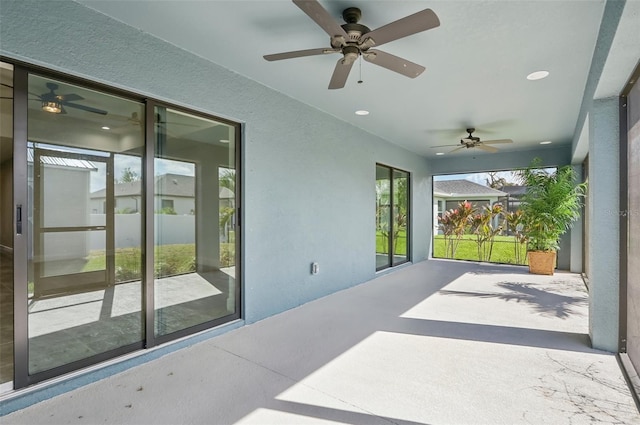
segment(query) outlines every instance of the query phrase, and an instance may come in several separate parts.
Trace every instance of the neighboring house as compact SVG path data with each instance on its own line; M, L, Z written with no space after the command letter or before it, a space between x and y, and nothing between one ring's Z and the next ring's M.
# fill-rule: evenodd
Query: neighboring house
M486 205L490 206L498 202L507 195L505 192L498 190L467 180L446 180L442 181L433 181L433 196L434 228L435 232L440 233L438 230L438 218L447 210L454 209L463 201L469 201L477 208L481 208Z
M164 174L156 177L155 211L171 208L178 215L195 215L195 177L177 174ZM132 182L118 183L114 185L115 213L131 213L140 212L141 207L142 181L138 180ZM106 210L106 189L102 189L91 194L91 206L93 214L104 214ZM234 193L226 187L219 187L220 206L228 206L233 207Z
M523 186L514 185L512 186L505 186L500 190L506 193L506 198L503 203L503 205L508 212L513 212L520 209L521 198L526 192L527 187Z

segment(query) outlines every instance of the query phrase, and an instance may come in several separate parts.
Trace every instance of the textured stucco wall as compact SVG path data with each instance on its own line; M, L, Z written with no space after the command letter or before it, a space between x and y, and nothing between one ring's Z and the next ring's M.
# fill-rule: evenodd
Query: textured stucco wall
M0 52L7 57L50 68L238 121L243 123L243 227L245 320L251 322L375 277L375 189L375 163L379 162L412 172L413 198L413 260L418 261L427 257L431 230L431 182L427 170L427 161L386 141L230 71L73 2L65 1L3 1L0 10ZM310 262L319 262L320 274L310 276Z
M590 272L589 278L590 298L589 329L593 347L614 352L618 350L619 305L619 187L619 131L618 98L594 100L589 116L589 173L590 177L589 198L588 245Z

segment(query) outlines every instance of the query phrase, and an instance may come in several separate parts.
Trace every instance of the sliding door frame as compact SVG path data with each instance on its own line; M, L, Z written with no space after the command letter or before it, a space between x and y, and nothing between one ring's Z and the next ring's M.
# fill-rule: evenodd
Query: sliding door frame
M243 269L242 260L243 244L241 208L243 204L242 187L242 149L241 145L243 126L239 123L218 116L145 97L135 93L115 88L27 63L2 57L2 61L13 66L14 103L13 126L13 205L14 261L14 374L13 389L20 389L39 382L95 365L122 355L174 340L242 318ZM40 372L29 375L28 282L28 263L30 231L27 218L28 196L28 122L27 118L29 78L30 74L55 79L144 104L144 144L142 156L142 210L141 245L143 266L141 275L143 335L141 341L126 345ZM154 334L154 192L155 186L154 169L156 126L154 110L156 106L166 107L226 124L234 129L234 165L236 170L235 193L236 225L235 234L235 313L159 337Z

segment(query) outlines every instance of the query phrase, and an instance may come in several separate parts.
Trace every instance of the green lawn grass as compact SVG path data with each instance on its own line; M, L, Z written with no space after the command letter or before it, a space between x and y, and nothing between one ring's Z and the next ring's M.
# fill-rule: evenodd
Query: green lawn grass
M155 277L167 276L195 272L196 268L195 259L195 244L156 245L154 254L155 258L154 271ZM120 248L115 251L116 282L140 279L142 274L142 256L140 248ZM235 261L235 243L220 243L220 267L226 267L233 266ZM103 251L93 251L90 255L87 262L84 266L83 271L101 270L105 268L105 256Z
M396 255L406 255L406 231L400 231L396 239L395 252ZM376 234L376 253L384 254L388 253L388 239L382 235L382 234L379 230Z
M490 261L497 263L527 265L526 252L526 244L519 245L522 262L516 264L515 257L515 251L514 238L510 236L496 236L492 254ZM478 261L479 259L477 249L477 245L474 235L464 235L457 248L454 259ZM434 239L433 258L445 258L445 247L443 235L436 235Z

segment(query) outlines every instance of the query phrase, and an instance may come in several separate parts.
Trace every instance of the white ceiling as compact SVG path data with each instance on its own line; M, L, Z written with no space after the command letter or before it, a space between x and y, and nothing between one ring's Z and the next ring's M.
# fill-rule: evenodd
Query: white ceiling
M345 89L327 90L328 83L339 55L314 56L274 62L264 61L262 55L295 50L329 47L329 36L289 0L245 1L129 1L81 0L85 5L261 83L419 154L430 157L454 148L437 149L430 146L458 143L467 126L477 127L476 135L484 139L513 139L513 145L495 145L504 151L538 148L541 141L552 140L551 147L571 143L577 120L605 5L604 0L566 1L461 1L403 1L321 0L320 4L342 25L341 11L354 5L362 10L361 23L373 29L429 7L440 17L440 27L383 45L379 49L425 66L427 71L413 80L367 62L362 63L362 84L358 84L359 64L355 63ZM551 76L543 80L527 81L526 76L536 70L548 70ZM637 37L637 31L628 31L622 44ZM362 117L354 114L357 109L369 109L370 115ZM610 81L620 80L620 76L610 71ZM492 154L474 150L473 154ZM466 150L454 155L469 155ZM625 79L631 70L624 69Z

